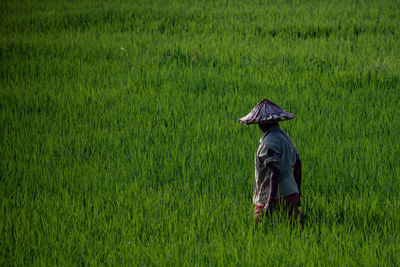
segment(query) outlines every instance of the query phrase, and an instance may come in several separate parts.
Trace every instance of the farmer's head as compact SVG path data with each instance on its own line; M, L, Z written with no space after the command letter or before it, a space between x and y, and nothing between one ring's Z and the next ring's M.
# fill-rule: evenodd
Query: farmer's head
M265 132L269 130L272 127L279 124L277 123L279 122L270 122L268 123L258 123L258 125L261 130L261 131Z

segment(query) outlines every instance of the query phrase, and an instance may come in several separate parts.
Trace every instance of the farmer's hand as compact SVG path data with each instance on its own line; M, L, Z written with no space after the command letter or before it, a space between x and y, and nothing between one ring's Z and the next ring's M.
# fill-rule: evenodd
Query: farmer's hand
M255 224L259 224L257 223L263 218L265 211L264 213L265 204L257 204L254 209L254 213L253 215L255 222Z

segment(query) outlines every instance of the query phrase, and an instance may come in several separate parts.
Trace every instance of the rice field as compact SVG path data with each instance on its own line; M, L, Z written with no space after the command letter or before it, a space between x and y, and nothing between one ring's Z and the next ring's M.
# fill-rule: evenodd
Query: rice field
M0 1L0 266L74 266L78 265L179 266L400 266L400 58L400 1L258 1L141 1ZM310 216L304 230L291 226L286 218L277 216L256 226L253 221L252 191L254 175L254 156L262 133L258 128L237 123L238 118L246 114L265 97L297 116L292 120L281 123L281 127L292 137L303 163L302 210Z

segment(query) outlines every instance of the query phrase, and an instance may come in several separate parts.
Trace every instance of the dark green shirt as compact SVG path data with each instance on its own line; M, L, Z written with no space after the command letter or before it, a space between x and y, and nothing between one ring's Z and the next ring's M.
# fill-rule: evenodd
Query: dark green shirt
M277 125L272 127L267 131L264 134L260 140L260 144L256 154L255 155L255 180L253 194L253 204L261 204L265 203L269 195L270 189L270 170L267 164L271 164L280 170L280 174L278 188L278 197L284 197L299 192L297 186L293 173L293 168L296 162L296 156L297 152L290 137Z

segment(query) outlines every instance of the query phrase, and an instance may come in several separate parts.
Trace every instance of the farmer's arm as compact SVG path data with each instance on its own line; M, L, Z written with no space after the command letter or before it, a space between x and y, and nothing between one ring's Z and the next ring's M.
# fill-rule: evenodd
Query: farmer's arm
M268 199L268 203L270 203L277 199L277 195L279 180L280 172L278 168L272 165L270 167L271 172L270 170L270 193Z
M280 161L280 149L279 144L276 140L270 139L268 145L264 151L263 151L262 155L265 160L266 166L269 170L269 184L270 190L265 211L271 214L277 200L278 188L280 173L280 171L277 165Z
M279 180L280 173L279 169L271 164L270 163L269 169L270 167L270 192L267 203L267 209L270 214L271 214L274 208L277 201L277 196Z
M261 155L263 158L267 168L269 169L268 176L269 174L269 184L270 190L267 202L265 209L267 212L271 213L274 208L276 201L277 201L278 187L280 175L280 171L278 167L280 161L281 153L281 149L279 145L279 140L271 139L268 140L268 146L263 150Z

